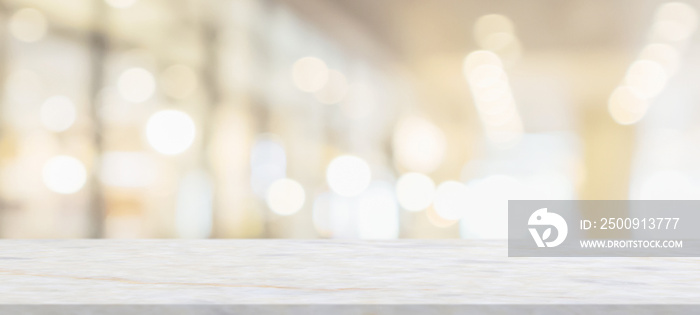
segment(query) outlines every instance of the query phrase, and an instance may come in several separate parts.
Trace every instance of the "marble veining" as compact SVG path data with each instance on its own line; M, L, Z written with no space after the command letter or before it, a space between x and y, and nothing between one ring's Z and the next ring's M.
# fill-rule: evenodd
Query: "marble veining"
M69 304L269 304L458 304L487 303L548 304L552 303L679 304L697 303L700 294L700 258L508 258L505 241L424 240L372 241L301 240L1 240L0 245L0 304L64 303Z

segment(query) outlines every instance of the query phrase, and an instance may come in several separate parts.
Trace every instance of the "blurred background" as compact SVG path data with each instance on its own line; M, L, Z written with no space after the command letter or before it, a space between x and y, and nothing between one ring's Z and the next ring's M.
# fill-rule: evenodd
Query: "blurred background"
M700 3L627 0L608 1L344 0L2 0L0 10L0 238L336 238L386 239L403 238L506 238L508 199L700 199L700 42L696 32Z

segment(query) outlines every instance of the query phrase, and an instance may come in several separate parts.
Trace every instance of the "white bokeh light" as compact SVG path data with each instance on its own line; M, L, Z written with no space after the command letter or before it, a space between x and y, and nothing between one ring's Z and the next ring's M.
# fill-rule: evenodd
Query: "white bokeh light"
M608 109L611 116L616 122L622 125L628 125L633 124L641 120L645 115L649 106L648 102L638 97L630 88L622 86L624 87L618 87L611 95L608 102Z
M474 36L478 45L485 50L491 51L499 55L507 65L511 65L520 58L522 48L519 41L515 33L515 24L506 16L498 14L489 14L480 17L476 22L474 26Z
M495 147L506 148L514 146L522 138L523 132L522 123L509 82L507 74L503 69L503 63L499 56L489 51L476 51L469 54L464 60L463 71L471 89L473 98L486 132L486 136Z
M698 22L698 15L694 7L688 4L679 2L669 2L663 4L658 7L655 16L655 22L652 28L652 39L664 41L675 42L689 39L697 28Z
M506 16L498 14L489 14L479 17L477 20L474 27L474 36L478 44L485 49L487 48L486 42L489 37L494 34L514 34L515 28L513 22Z
M321 90L326 84L328 82L330 73L328 68L324 61L314 57L304 57L295 62L292 68L292 78L297 88L302 91L307 92L315 92Z
M353 156L345 155L338 157L331 161L326 172L326 179L331 189L338 194L342 196L355 196L363 192L369 186L371 179L371 170L368 164L363 159Z
M434 202L434 208L437 214L444 219L451 220L459 220L464 214L469 201L469 192L467 186L461 182L453 181L446 181L439 185L436 190Z
M398 180L396 186L396 192L398 201L403 208L409 211L419 211L429 207L433 201L436 186L433 180L429 177L420 173L408 173L401 176Z
M663 67L668 78L674 74L675 74L680 62L680 54L677 48L670 45L657 43L653 43L645 47L640 54L639 59L642 60L649 60L657 63Z
M471 53L465 57L463 64L463 75L468 79L472 76L472 72L474 72L476 68L485 65L490 65L499 67L503 68L503 64L499 56L494 53L490 51L479 50Z
M445 136L441 129L428 120L418 116L409 116L402 119L397 126L393 138L393 145L395 152L395 158L398 164L411 171L426 173L430 173L436 170L441 164L444 159L447 145Z
M64 96L52 96L43 103L40 109L40 119L43 126L50 131L57 132L61 132L66 130L74 124L76 117L76 111L74 103L68 98Z
M505 81L506 74L502 67L496 65L486 64L477 67L470 73L467 78L469 82L474 88L481 89L485 89L496 85L501 82Z
M142 68L131 68L124 71L119 77L117 84L118 90L122 97L130 102L139 103L146 101L154 94L156 84L153 75L148 71Z
M638 60L631 65L627 72L625 79L626 84L637 97L644 100L657 96L663 90L666 85L667 79L666 71L663 66L656 62L648 60Z
M269 208L275 213L281 215L290 215L299 211L303 206L305 202L305 192L301 184L291 179L285 178L276 181L269 186L266 197L266 201Z
M47 161L42 170L42 179L47 188L54 192L62 194L71 194L77 192L85 185L87 178L87 172L85 167L82 162L75 158L70 156L60 155L52 158Z
M146 127L146 137L148 142L154 149L160 153L168 155L175 155L183 152L191 146L194 141L196 130L195 125L191 118L184 112L176 110L162 110L152 115L148 120Z

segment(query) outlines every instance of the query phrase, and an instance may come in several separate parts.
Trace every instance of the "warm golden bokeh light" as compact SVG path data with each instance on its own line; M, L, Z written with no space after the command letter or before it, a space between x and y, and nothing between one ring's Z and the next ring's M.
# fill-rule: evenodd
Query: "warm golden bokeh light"
M394 131L393 139L393 147L396 152L394 156L397 163L408 170L425 173L430 173L436 170L441 164L445 157L447 144L444 134L440 128L436 126L431 122L419 116L412 115L402 118L399 122Z

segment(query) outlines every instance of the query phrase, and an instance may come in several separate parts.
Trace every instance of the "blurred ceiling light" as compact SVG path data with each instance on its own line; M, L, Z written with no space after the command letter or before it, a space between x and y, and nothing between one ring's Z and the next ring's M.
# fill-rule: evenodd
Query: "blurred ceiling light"
M394 194L394 190L391 184L387 182L373 182L367 190L360 197L358 204L358 234L361 239L396 239L399 235L399 211Z
M649 60L657 63L663 67L667 77L672 76L677 70L680 60L680 55L677 49L672 46L665 44L654 43L646 46L640 54L639 59L642 60Z
M49 159L44 165L42 172L42 179L47 188L54 192L62 194L71 194L77 192L85 185L87 178L87 172L85 167L82 162L73 157L62 155Z
M105 2L109 5L114 8L123 9L128 8L134 5L138 0L105 0Z
M465 77L468 81L471 75L471 74L477 67L485 65L490 65L499 67L503 68L503 64L500 57L491 51L479 50L471 53L466 56L463 65L463 73Z
M608 109L613 119L620 124L627 125L636 123L644 117L649 106L649 101L660 94L664 89L668 81L675 73L679 65L681 52L685 46L685 41L695 32L698 23L696 10L687 4L675 2L660 5L656 12L654 25L652 27L650 39L651 43L642 50L639 57L629 68L621 86L613 92L608 103Z
M469 54L464 60L464 74L471 89L473 98L486 132L487 137L491 143L501 148L509 147L516 143L522 136L523 131L522 122L509 85L507 73L503 69L500 57L492 52L486 51L476 51Z
M459 220L463 216L469 201L469 190L465 184L455 181L446 181L439 185L436 190L433 206L437 214L442 218L448 220Z
M43 38L47 31L47 22L43 13L33 8L24 8L14 13L11 17L9 23L9 29L11 34L17 39L24 42L35 42Z
M369 186L371 179L371 170L368 164L362 159L356 156L345 155L334 158L328 166L326 172L326 178L331 190L342 196L355 196L360 194Z
M640 98L628 87L618 87L612 94L608 102L608 109L611 116L616 122L622 125L628 125L633 124L641 120L646 114L648 107L648 102Z
M486 42L489 36L497 33L514 34L514 24L508 17L498 14L490 14L479 17L477 20L474 27L474 35L476 40L480 47L486 49Z
M154 149L160 153L168 155L175 155L183 152L191 146L195 138L196 129L193 120L184 112L176 110L162 110L153 114L148 120L145 131L147 141Z
M432 204L435 193L436 186L433 180L429 177L420 173L406 173L399 178L396 185L396 194L400 205L405 209L409 211L419 211L429 207Z
M330 76L328 68L324 61L314 57L304 57L295 62L292 68L292 78L297 88L305 92L315 92L320 90L325 86L328 81Z
M428 120L419 116L411 115L401 119L397 125L393 135L393 147L395 151L395 158L397 163L408 170L425 173L430 173L436 170L441 164L444 159L446 153L447 143L445 136L441 129Z
M342 101L346 95L348 91L349 87L346 79L344 75L338 71L334 70L329 70L328 74L328 78L326 84L319 90L314 93L315 98L321 103L329 105L336 104Z
M638 60L633 63L628 70L625 79L625 85L638 97L645 100L657 96L665 87L667 79L666 73L664 69L659 63L648 60Z
M688 39L697 28L698 20L697 11L691 6L687 4L678 2L672 2L663 4L657 9L655 17L655 22L652 28L652 34L659 39L672 42L680 41Z
M42 105L40 109L40 121L47 130L55 132L61 132L66 130L72 126L76 119L76 109L74 104L68 97L58 95L60 96L53 96L47 99Z
M273 182L286 177L286 168L287 162L285 150L281 142L277 140L275 135L264 134L259 136L252 148L250 158L251 175L250 179L252 188L255 193L260 196L265 196L269 187Z
M486 64L488 65L482 65L475 68L469 74L468 79L471 85L476 88L483 89L491 87L499 83L504 81L505 73L501 66Z
M169 67L160 75L160 86L165 94L176 99L183 99L191 95L196 89L198 85L197 74L188 66L178 64Z
M117 84L118 89L123 98L131 102L138 103L146 101L154 94L156 85L153 75L148 71L142 68L131 68L124 71L119 77Z
M99 174L99 178L102 183L107 186L126 188L133 188L146 187L153 183L156 177L157 166L155 160L148 154L144 152L108 152L102 154Z
M301 184L291 179L286 178L280 179L271 184L267 192L266 198L266 202L269 208L276 214L285 216L293 214L299 211L303 206L305 202L305 192Z
M41 78L35 72L28 70L18 70L13 72L8 76L5 90L10 99L16 102L25 103L29 103L37 101L42 97L43 91L43 86Z

